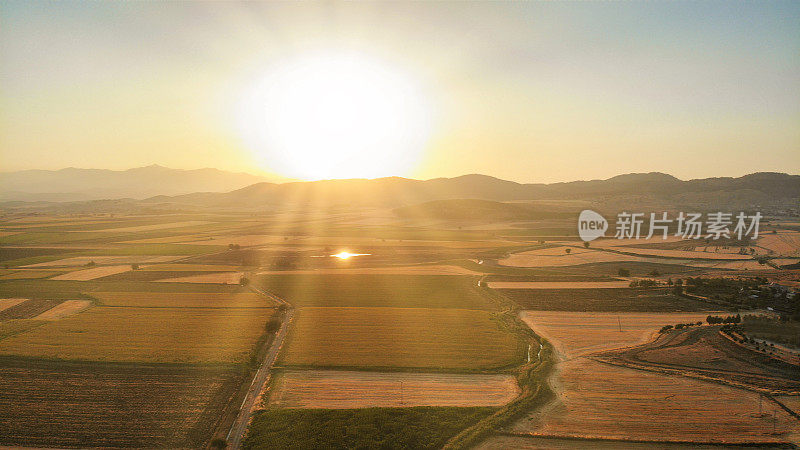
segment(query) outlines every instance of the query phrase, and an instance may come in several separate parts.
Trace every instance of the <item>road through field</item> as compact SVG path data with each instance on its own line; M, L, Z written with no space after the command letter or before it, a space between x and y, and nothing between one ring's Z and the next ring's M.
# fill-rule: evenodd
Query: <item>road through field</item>
M271 369L284 342L288 329L289 324L293 318L294 312L293 308L281 298L267 292L251 287L255 291L287 307L279 330L266 354L264 359L255 376L240 408L239 413L234 422L228 435L227 440L229 449L235 450L239 449L240 445L248 426L254 404L269 378Z

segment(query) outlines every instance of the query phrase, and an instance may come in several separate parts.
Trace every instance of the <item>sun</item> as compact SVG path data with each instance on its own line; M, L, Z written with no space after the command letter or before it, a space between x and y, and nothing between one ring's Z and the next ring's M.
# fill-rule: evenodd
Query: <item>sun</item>
M340 178L370 178L408 174L418 163L431 132L431 108L419 84L409 76L386 62L357 53L329 52L309 55L281 62L265 72L245 93L237 114L237 125L246 144L265 168L288 177L309 180Z

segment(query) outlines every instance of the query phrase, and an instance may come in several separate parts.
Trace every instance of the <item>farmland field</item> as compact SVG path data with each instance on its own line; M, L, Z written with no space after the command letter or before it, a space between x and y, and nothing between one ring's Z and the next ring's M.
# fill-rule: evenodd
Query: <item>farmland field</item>
M56 276L51 279L55 280L82 281L87 281L112 275L126 272L131 270L131 265L116 265L114 266L105 266L82 270L75 271Z
M493 307L475 288L477 282L471 277L460 277L441 275L410 275L338 274L334 275L296 274L294 275L261 275L254 280L254 284L287 300L295 306L302 307L381 306L390 307L488 309Z
M657 339L639 346L600 353L597 358L602 361L641 369L677 373L687 376L714 380L734 385L772 393L800 394L800 373L797 366L741 346L720 334L719 326L710 326L675 330L659 335Z
M759 416L759 394L709 382L674 376L668 376L608 365L587 359L574 359L559 364L557 381L553 383L558 394L556 402L523 418L511 427L512 432L528 435L656 441L672 441L698 443L711 442L717 443L788 442L800 429L800 422L779 408L776 412L776 434L773 434L773 415Z
M525 352L521 341L513 334L500 328L498 324L492 321L490 313L484 311L453 309L350 307L309 308L300 309L279 363L290 366L415 368L433 369L476 370L497 368L512 365L521 361Z
M182 276L178 277L161 279L155 281L162 282L187 283L234 284L238 284L245 273L239 272L219 272L217 273L207 273L196 275Z
M137 366L125 364L57 362L5 357L0 357L0 444L15 446L46 447L201 447L219 418L218 411L226 404L241 381L238 372L229 368L178 366Z
M407 448L430 449L439 448L454 434L491 413L493 408L414 407L410 408L374 408L346 410L270 409L256 413L243 445L243 449L278 448Z
M141 292L92 292L92 297L96 298L104 306L139 307L201 308L255 308L274 307L275 303L258 294L246 292L232 294L228 293L189 293L179 292L175 293Z
M629 286L630 282L626 281L599 281L595 282L589 281L574 281L555 282L539 281L535 282L499 281L489 281L487 287L495 289L596 289L619 288L625 288Z
M405 266L373 267L357 268L336 268L306 269L278 271L266 271L258 272L259 275L295 275L299 274L312 275L481 275L482 273L458 266L454 265L420 264L421 265Z
M648 258L601 251L567 247L556 247L551 248L515 253L504 259L500 260L500 264L505 266L524 267L557 267L579 265L592 263L609 262L621 262L654 261ZM566 253L566 248L570 248L570 253Z
M520 392L514 376L501 374L450 374L317 370L287 370L279 373L269 391L268 407L345 409L352 408L426 406L501 406L512 400Z
M637 441L703 443L782 443L792 441L800 429L800 422L782 410L775 412L775 417L758 415L759 394L711 382L609 365L584 356L608 349L630 346L650 340L662 325L703 320L704 315L699 313L630 313L626 314L543 311L525 311L522 317L535 331L549 340L558 349L560 361L550 381L557 398L547 406L531 412L510 427L509 431L520 435L588 439L616 439Z
M15 301L18 299L10 299L14 302L9 302L7 307L0 310L0 321L11 319L25 319L32 318L52 308L61 303L59 300L51 299L26 299L21 302Z
M90 263L111 265L114 264L134 264L154 263L172 261L179 258L176 256L139 256L135 255L125 256L114 256L99 255L95 256L87 256L73 257L38 263L28 265L25 267L58 267L62 266L73 267L85 266Z
M0 280L27 279L47 278L56 275L62 274L65 270L37 270L27 269L25 270L16 270L7 272L0 275Z
M95 307L73 316L52 322L24 333L9 337L0 341L0 354L57 359L69 359L103 361L190 363L234 363L246 361L257 340L264 332L264 326L273 313L273 309L263 308L246 309L150 308Z
M663 325L706 320L707 312L689 313L615 313L602 312L594 313L551 311L525 311L521 313L522 320L538 333L550 341L560 353L569 358L608 349L623 347L646 342L652 338Z
M0 311L4 310L17 305L28 300L29 299L19 298L4 298L0 299Z
M630 288L607 288L605 289L502 289L497 291L521 305L524 309L566 311L596 311L645 312L702 311L714 307L715 305L675 295L665 288L634 289Z
M90 306L91 302L87 300L67 300L54 307L34 317L35 320L57 320L79 313Z
M755 261L687 260L627 255L577 246L575 241L542 242L511 237L527 231L497 224L467 226L468 230L424 230L389 225L367 231L344 224L308 235L310 224L293 224L265 232L266 219L228 220L217 217L176 217L38 223L35 230L18 222L9 238L43 247L21 247L0 274L0 356L0 407L13 404L0 417L15 428L0 439L2 445L69 447L201 447L226 433L251 383L256 364L271 349L277 354L270 380L254 391L262 403L253 403L254 419L242 448L292 443L309 447L341 445L437 447L473 423L524 398L521 364L538 356L535 344L501 311L516 304L527 310L520 316L552 344L560 357L578 359L560 362L551 380L559 397L555 403L523 412L523 420L505 422L503 435L491 435L485 445L525 440L594 437L621 439L678 439L694 431L704 441L740 430L738 442L785 442L788 435L758 436L758 428L769 420L743 413L752 397L735 398L737 391L725 386L704 387L703 381L673 377L653 388L664 374L602 364L595 352L646 343L662 325L702 320L715 305L673 295L668 287L629 289L629 278L616 276L622 267L638 279L655 270L674 279L729 264L759 264ZM694 412L688 411L691 397L714 394L731 406L734 417L712 420L712 431L699 431L701 418L724 413L713 401ZM267 331L284 312L276 296L293 306L284 339L273 348ZM659 414L671 421L686 415L686 423L671 428L647 423L646 416ZM25 425L35 416L41 417L57 437ZM343 260L325 256L344 250L372 254ZM671 409L662 411L666 389L679 389ZM776 426L791 429L785 417L779 415ZM605 432L612 420L621 424L613 434ZM641 397L624 393L629 389L645 389ZM503 266L515 257L521 267ZM626 251L612 242L608 249ZM251 284L238 284L244 274Z

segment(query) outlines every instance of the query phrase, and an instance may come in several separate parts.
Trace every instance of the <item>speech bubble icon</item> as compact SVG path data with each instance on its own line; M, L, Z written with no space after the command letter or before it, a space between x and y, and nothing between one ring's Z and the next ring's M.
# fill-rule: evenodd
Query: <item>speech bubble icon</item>
M583 241L588 242L593 240L599 237L604 236L605 232L608 228L608 222L603 216L596 212L591 210L584 210L579 214L578 227L578 234Z

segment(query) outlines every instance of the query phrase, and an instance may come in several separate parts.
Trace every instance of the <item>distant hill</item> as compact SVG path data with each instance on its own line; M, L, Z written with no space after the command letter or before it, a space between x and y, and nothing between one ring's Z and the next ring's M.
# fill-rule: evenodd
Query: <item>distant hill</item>
M725 177L684 181L663 173L624 174L604 180L579 181L548 184L523 184L476 174L427 180L416 180L397 177L276 183L270 182L247 183L254 176L203 169L196 171L180 171L152 166L123 172L106 171L84 172L74 168L57 171L58 177L42 176L35 185L28 176L28 188L40 193L55 192L90 195L77 189L93 183L103 194L103 198L115 198L114 192L124 192L125 197L141 198L146 193L156 191L160 194L136 202L114 203L125 208L133 206L142 209L163 211L206 208L248 210L270 210L278 208L329 209L353 207L368 207L395 208L414 205L419 207L399 210L399 214L460 217L465 218L474 213L469 211L491 208L494 215L511 217L520 214L529 217L537 211L527 209L520 203L550 201L579 201L610 210L659 208L704 210L718 208L734 209L769 206L776 210L796 209L800 198L800 176L780 173L756 173L737 178ZM3 192L22 191L9 174L2 174ZM457 199L481 200L495 202L515 202L519 204L465 203L425 203ZM65 201L62 197L53 194L52 198L33 198L28 201ZM93 202L74 203L83 210L93 210ZM50 203L62 210L69 207L64 203ZM237 186L233 191L224 186Z
M800 176L777 173L758 173L736 178L713 178L684 181L662 173L620 175L606 180L579 181L549 184L522 184L482 175L468 175L452 178L441 178L422 181L395 177L375 179L358 179L284 183L259 183L231 192L219 194L192 194L181 196L161 196L144 200L147 204L165 203L215 206L268 207L279 205L316 204L330 206L364 205L397 207L447 199L474 199L497 201L568 200L588 200L603 203L621 199L627 202L655 203L674 207L691 206L700 207L721 202L726 204L745 205L781 202L796 205L800 195Z
M158 195L176 195L197 192L226 192L263 181L280 181L279 177L268 178L244 173L235 173L209 168L193 170L172 169L156 165L137 168L120 171L101 169L68 168L54 171L46 170L30 170L0 173L0 201L45 201L54 202L125 198L141 199Z

